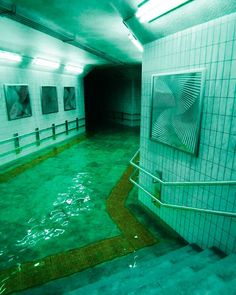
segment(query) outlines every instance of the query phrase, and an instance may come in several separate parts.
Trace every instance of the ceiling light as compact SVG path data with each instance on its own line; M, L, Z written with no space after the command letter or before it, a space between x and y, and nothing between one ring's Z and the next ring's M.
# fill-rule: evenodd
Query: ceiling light
M133 34L129 33L129 35L128 36L132 43L142 52L143 52L143 48L141 44L139 42L134 36Z
M65 70L72 73L76 74L80 74L83 73L83 68L77 66L69 65L69 64L65 66Z
M17 54L4 51L0 51L0 59L2 59L7 61L16 62L20 62L22 61L22 57L21 56Z
M140 5L135 15L142 23L146 22L150 22L171 11L189 2L194 0L150 0Z
M42 66L45 67L54 69L58 69L60 66L61 65L57 62L47 60L39 58L35 58L33 61L33 64L36 65Z

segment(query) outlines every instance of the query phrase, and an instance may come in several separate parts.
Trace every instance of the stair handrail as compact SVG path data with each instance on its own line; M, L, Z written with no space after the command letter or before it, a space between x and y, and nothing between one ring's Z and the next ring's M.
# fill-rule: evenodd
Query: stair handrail
M138 155L140 151L139 149L134 155L130 161L130 164L134 167L138 169L151 177L156 181L163 185L164 186L203 186L203 185L207 186L226 185L236 185L236 181L232 180L228 180L218 181L220 180L212 181L178 181L172 182L168 181L164 181L159 178L136 163L135 164L134 160Z
M135 170L130 177L129 180L140 189L143 191L159 204L162 207L185 210L203 213L218 215L235 218L236 216L236 212L232 212L224 211L209 209L199 208L190 206L178 205L169 203L165 203L156 197L145 188L132 178L133 174L137 171ZM175 186L184 185L220 185L218 184L225 185L236 185L236 181L216 181L208 182L210 181L204 182L170 182L162 181L162 180L143 168L133 161L137 157L139 153L139 149L135 154L130 161L130 164L137 169L138 169L154 179L164 186L173 185L171 186L177 185Z

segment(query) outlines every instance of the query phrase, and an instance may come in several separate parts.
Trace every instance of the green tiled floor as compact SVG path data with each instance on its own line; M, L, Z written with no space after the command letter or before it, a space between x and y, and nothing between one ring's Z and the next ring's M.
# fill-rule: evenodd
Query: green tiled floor
M1 189L8 197L8 201L0 206L2 212L8 212L8 215L1 214L2 224L2 231L5 231L4 239L1 245L7 245L2 251L5 260L2 265L4 269L0 272L1 291L5 294L14 291L30 288L81 271L99 264L133 252L146 246L155 244L160 238L149 233L141 223L136 219L131 211L125 207L126 200L132 188L131 184L128 179L133 169L127 164L138 147L139 141L138 135L135 131L121 129L99 132L85 139L76 145L72 144L69 149L60 148L52 159L52 153L43 156L40 161L34 160L27 164L25 168L6 173L6 182L1 183ZM26 235L22 239L18 238L25 231ZM9 234L9 228L16 229Z

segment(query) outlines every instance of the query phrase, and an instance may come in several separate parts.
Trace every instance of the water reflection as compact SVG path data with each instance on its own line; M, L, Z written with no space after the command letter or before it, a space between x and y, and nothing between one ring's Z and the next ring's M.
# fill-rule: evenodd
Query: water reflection
M92 189L88 187L91 182L91 173L78 173L72 180L72 184L68 187L66 192L59 193L52 201L51 203L45 205L49 210L46 214L39 219L32 217L27 221L27 227L25 227L23 236L17 238L13 245L5 245L0 251L0 257L4 260L0 264L0 268L5 268L11 265L15 265L22 260L22 257L25 256L27 250L31 249L41 242L56 238L64 234L72 219L72 218L89 213L93 207L91 200Z

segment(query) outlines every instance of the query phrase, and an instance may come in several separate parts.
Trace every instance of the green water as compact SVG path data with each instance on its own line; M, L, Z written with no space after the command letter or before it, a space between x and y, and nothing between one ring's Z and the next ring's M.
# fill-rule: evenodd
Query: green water
M0 184L1 197L0 202L0 269L4 269L17 264L28 261L35 261L40 258L57 253L84 246L96 241L119 235L120 231L110 218L106 210L106 200L110 192L121 176L127 166L130 159L138 147L139 143L138 133L130 130L100 132L75 146L68 149L53 158L49 159L17 176L4 184Z

